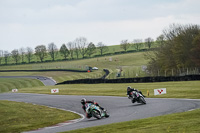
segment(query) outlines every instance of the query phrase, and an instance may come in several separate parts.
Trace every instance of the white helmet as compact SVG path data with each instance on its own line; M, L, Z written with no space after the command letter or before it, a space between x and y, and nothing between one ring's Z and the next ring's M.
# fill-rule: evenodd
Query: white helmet
M81 104L85 104L86 103L86 99L84 98L81 99Z

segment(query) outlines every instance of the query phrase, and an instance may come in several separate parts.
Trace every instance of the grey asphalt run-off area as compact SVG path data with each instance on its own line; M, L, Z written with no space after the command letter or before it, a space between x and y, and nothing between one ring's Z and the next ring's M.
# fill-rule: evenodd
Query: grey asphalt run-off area
M19 93L0 93L0 100L5 100L23 102L41 105L62 109L74 111L81 114L84 114L84 112L81 107L82 107L80 101L83 97L89 100L94 100L100 104L103 107L107 109L110 116L109 118L105 118L98 120L94 118L89 119L85 118L82 120L76 123L59 126L42 128L42 129L31 131L28 133L51 133L60 132L95 126L104 125L113 123L133 120L140 119L168 114L179 112L183 112L188 111L195 109L200 108L200 100L196 99L176 99L154 98L146 98L147 104L145 105L137 103L133 103L126 97L104 96L85 96L63 95L53 95L41 94Z

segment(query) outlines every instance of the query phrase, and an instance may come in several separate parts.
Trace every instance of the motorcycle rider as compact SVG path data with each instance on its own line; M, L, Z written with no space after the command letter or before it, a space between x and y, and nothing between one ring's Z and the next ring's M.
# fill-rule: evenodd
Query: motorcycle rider
M131 92L134 91L138 92L139 93L144 97L145 97L142 93L142 92L136 89L132 88L130 87L132 86L128 86L127 89L127 95L130 100L132 96L131 97Z
M82 107L85 113L86 113L86 117L89 118L93 117L92 116L92 115L87 113L86 110L86 105L85 107L86 103L91 103L99 107L101 110L106 111L103 107L100 106L97 102L93 101L89 101L84 98L82 98L81 101Z

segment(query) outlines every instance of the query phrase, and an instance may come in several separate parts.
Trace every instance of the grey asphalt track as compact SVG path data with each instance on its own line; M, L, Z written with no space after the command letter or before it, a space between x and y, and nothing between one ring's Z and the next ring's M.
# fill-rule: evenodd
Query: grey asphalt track
M42 105L74 111L81 114L85 114L84 113L81 107L80 100L84 97L89 100L94 100L98 102L101 106L107 109L110 116L109 118L105 118L100 120L94 119L96 118L86 119L86 118L79 122L72 124L62 126L58 127L52 127L44 128L39 130L29 131L31 133L51 133L67 131L76 129L89 127L108 124L113 123L133 120L146 118L179 112L188 111L194 109L200 108L200 100L182 99L174 99L146 98L147 103L146 105L138 104L139 103L132 104L130 100L126 97L101 96L79 96L57 95L36 94L20 93L2 93L0 96L0 100L7 100L14 101L25 102Z
M0 76L0 78L26 78L37 79L41 81L45 86L51 86L56 84L56 80L55 82L52 78L40 76Z

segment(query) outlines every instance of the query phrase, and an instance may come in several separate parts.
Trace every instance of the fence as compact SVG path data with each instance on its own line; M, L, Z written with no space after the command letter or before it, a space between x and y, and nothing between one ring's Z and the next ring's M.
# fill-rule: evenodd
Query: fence
M78 80L66 81L59 83L56 85L65 84L80 84L84 83L88 84L105 83L139 83L154 82L158 82L175 81L185 81L200 80L200 75L187 75L183 76L170 76L166 77L162 76L150 77L131 78L127 78L111 79L101 79L103 78L95 79L82 79Z
M127 68L128 69L123 69L123 71L114 71L110 74L108 74L110 75L106 77L109 79L114 79L125 78L129 78L146 77L151 77L162 76L166 77L171 76L178 76L195 75L200 75L200 68L190 68L176 69L160 70L148 71L145 66L140 66L142 67L138 67L133 69Z

